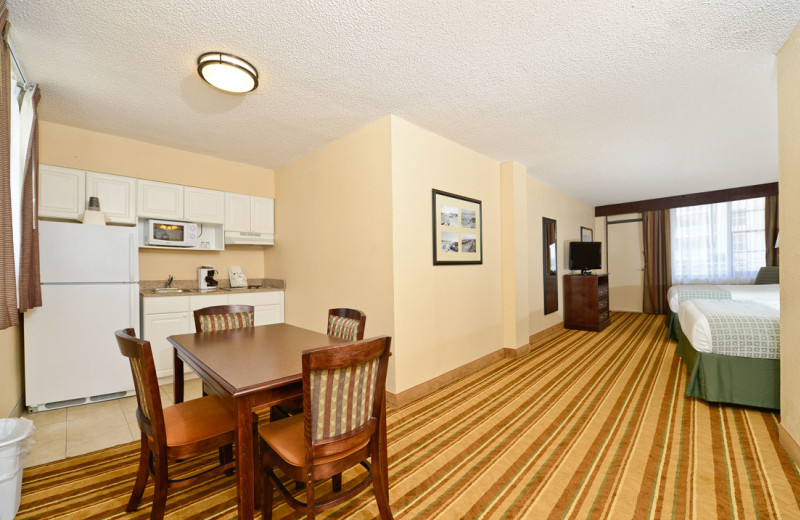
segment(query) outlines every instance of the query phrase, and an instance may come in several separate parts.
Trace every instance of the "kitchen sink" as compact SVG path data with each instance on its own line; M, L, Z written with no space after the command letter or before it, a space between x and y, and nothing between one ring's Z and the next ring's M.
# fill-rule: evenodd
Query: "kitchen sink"
M156 288L152 291L159 294L169 294L189 292L194 292L190 289L174 288Z

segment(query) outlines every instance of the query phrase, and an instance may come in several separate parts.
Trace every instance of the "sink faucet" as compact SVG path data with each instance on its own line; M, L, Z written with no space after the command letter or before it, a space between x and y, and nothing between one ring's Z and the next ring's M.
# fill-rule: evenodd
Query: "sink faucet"
M165 284L165 288L170 288L172 283L174 279L174 277L173 275L169 275L168 279Z

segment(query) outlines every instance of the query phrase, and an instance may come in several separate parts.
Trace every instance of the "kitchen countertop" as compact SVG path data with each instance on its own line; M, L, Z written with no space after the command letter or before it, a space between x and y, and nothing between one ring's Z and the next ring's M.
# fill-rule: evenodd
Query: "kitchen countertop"
M140 286L140 295L143 297L162 297L216 294L251 293L262 292L285 291L285 284L284 280L272 279L248 279L249 288L241 288L231 289L229 280L223 279L219 280L219 284L216 290L209 291L205 290L199 290L196 278L195 280L174 280L171 285L172 288L183 289L183 292L175 292L159 293L155 292L155 288L163 288L165 284L165 280L143 280L139 282ZM260 285L262 287L251 287Z

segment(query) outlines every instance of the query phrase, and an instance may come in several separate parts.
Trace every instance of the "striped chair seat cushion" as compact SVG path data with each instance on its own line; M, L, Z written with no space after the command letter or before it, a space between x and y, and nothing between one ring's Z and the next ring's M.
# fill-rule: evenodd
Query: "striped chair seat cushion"
M242 313L219 314L211 315L203 315L199 316L200 332L206 332L251 327L254 325L253 312L244 312Z
M361 364L339 369L312 370L310 376L310 385L312 416L312 441L318 441L342 435L354 430L365 424L371 417L373 400L375 396L379 358Z
M359 320L332 315L333 316L329 316L328 334L344 340L352 341L356 341L360 322Z

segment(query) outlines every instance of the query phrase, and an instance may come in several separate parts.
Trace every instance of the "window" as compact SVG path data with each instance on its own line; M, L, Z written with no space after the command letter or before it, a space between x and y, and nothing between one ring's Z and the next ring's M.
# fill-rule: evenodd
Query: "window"
M670 209L672 276L673 284L704 283L708 284L729 283L752 283L759 268L765 265L765 199L757 198L716 204Z

